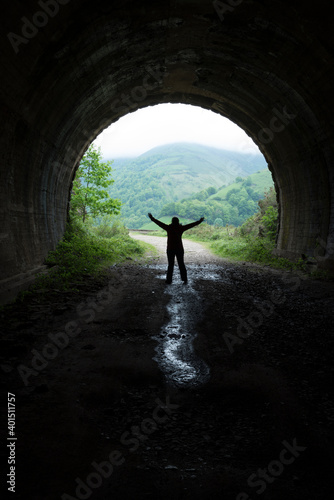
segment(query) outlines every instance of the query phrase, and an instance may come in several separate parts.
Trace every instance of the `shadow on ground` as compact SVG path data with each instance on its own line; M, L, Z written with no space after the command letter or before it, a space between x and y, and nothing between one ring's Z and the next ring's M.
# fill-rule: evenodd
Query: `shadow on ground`
M177 277L169 288L164 284L165 264L158 258L145 265L130 263L112 267L105 283L90 282L76 295L50 291L47 296L36 296L22 304L6 308L2 314L4 340L1 358L2 390L16 395L16 425L17 439L16 498L39 500L76 499L220 499L326 500L332 491L334 419L333 404L333 283L311 281L302 277L249 265L236 265L222 261L199 263L194 259L188 264L189 286L184 286ZM173 353L181 362L176 369L163 362L164 342L181 340ZM193 375L179 379L182 360L188 365L195 362Z

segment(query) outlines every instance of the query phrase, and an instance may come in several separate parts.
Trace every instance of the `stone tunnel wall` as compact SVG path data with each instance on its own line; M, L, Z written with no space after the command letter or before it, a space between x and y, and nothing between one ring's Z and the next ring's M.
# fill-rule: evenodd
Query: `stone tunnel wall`
M104 128L120 117L141 107L166 102L179 102L201 106L226 116L243 128L259 146L273 174L280 203L280 225L276 253L295 259L304 255L317 261L319 267L334 269L333 144L333 35L328 8L329 2L290 1L288 6L282 1L229 0L223 4L206 0L135 1L41 0L8 2L1 31L1 65L3 69L0 92L1 119L1 217L0 248L2 289L6 297L28 282L36 269L40 269L49 250L54 249L65 228L71 182L79 161L87 146Z

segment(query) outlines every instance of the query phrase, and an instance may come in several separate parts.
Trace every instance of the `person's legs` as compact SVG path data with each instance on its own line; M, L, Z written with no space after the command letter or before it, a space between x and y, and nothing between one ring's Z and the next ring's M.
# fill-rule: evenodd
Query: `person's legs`
M184 250L179 250L181 251L177 251L176 254L177 259L179 268L182 281L187 282L187 271L184 262Z
M169 250L167 250L168 266L167 272L166 283L169 283L169 285L172 281L173 271L174 267L175 255L175 251Z

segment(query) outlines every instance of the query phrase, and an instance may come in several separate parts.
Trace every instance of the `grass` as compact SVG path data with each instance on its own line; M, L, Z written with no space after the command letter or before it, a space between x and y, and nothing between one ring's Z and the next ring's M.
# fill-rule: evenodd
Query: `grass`
M294 261L274 255L277 223L277 208L270 205L264 204L258 213L249 218L242 226L238 227L231 226L219 227L210 225L203 223L188 231L184 235L185 238L199 242L203 244L216 255L233 261L250 262L285 270L300 271L311 276L314 278L327 280L331 278L328 273L324 271L316 269L305 260L301 259ZM164 235L160 231L152 234L159 236Z
M85 283L88 277L102 277L112 265L130 259L138 259L143 257L149 246L130 237L126 228L117 221L109 226L88 227L76 222L69 223L63 238L58 244L56 250L49 252L45 262L51 269L47 274L39 275L34 284L28 291L22 292L21 299L28 294L41 290L55 289L59 291L66 290L75 290L76 286Z
M268 169L264 169L256 173L252 174L247 177L251 182L250 186L257 191L262 191L263 193L271 187L269 186L273 186L273 182L271 174ZM222 200L226 200L226 197L229 191L233 189L240 189L241 185L241 182L234 182L222 188L221 188L214 194L210 196L210 199L220 198Z
M274 236L269 230L270 236L267 234L260 236L253 231L248 234L243 234L242 228L236 228L232 226L224 227L216 227L203 224L191 230L187 234L187 238L204 243L214 254L232 261L246 261L269 266L280 269L299 270L304 272L308 271L307 263L303 260L293 261L275 256L273 252L275 248Z
M138 241L138 242L144 253L142 260L144 262L148 262L150 261L152 257L157 257L159 256L159 252L157 248L155 246L143 241L135 240ZM161 235L162 237L162 234L158 234ZM130 234L131 236L131 231Z
M270 266L283 269L293 269L306 271L306 267L304 261L293 262L287 259L277 257L273 255L273 253L275 246L269 238L254 238L237 235L232 237L228 237L222 240L214 242L210 245L210 249L217 255L223 257L227 257L232 260L239 261L246 261Z
M144 262L158 254L157 250L151 245L131 238L128 231L118 219L110 219L96 228L76 222L69 223L63 238L59 243L55 251L50 252L45 263L51 268L49 272L38 277L32 287L19 296L19 300L36 291L46 293L51 289L59 291L68 290L75 291L79 285L83 286L88 279L106 278L111 265L129 260L140 260ZM214 254L235 261L247 261L282 269L298 270L308 272L307 263L301 259L295 262L274 255L275 246L274 242L277 219L277 212L270 206L264 208L238 228L232 226L220 227L211 226L204 223L188 231L185 236L190 239L204 243ZM163 236L167 233L154 225L157 231L153 234Z

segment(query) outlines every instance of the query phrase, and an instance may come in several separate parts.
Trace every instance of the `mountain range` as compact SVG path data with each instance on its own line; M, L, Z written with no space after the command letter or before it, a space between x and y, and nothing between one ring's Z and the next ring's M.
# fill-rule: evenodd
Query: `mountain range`
M238 152L218 149L203 145L190 143L175 143L154 148L136 158L117 158L112 165L112 176L115 182L109 189L110 195L122 201L122 218L126 226L133 229L139 228L147 222L147 213L151 212L158 217L162 208L167 204L185 199L206 188L213 187L218 190L228 185L238 177L244 178L267 167L264 156L255 154L245 154Z

